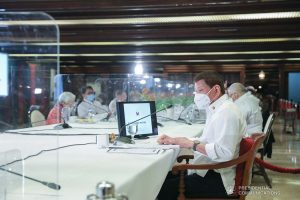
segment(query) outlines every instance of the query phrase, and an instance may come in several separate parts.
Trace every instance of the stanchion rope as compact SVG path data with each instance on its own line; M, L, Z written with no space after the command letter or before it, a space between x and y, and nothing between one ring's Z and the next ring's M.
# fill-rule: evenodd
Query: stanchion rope
M256 163L266 168L267 169L278 172L282 173L286 173L299 174L300 172L300 168L287 168L273 165L269 163L264 160L261 159L257 157L256 156L255 161Z

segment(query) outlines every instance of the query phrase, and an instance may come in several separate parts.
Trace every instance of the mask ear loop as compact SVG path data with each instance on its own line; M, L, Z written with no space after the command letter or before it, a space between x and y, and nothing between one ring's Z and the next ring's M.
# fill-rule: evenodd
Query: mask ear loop
M213 90L212 89L217 85L214 85L206 94L209 98L208 93L209 93ZM212 104L215 100L216 99L212 99L210 104Z

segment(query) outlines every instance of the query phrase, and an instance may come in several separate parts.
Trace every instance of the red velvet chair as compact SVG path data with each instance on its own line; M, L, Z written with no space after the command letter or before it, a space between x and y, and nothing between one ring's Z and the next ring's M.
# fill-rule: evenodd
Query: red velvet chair
M173 167L172 172L176 174L180 173L179 193L178 200L201 199L221 199L223 198L186 198L184 193L185 191L185 185L184 181L185 171L189 169L208 169L208 170L225 168L237 165L236 170L236 176L234 193L224 198L223 199L235 199L244 200L249 191L249 179L251 175L251 171L257 150L262 144L266 135L262 133L257 134L253 134L251 138L245 138L241 140L240 147L240 156L237 158L226 162L210 164L204 164L196 165L188 164L189 159L191 159L194 157L191 155L184 155L177 158L178 162L182 162L183 158L187 160L187 164L180 164Z

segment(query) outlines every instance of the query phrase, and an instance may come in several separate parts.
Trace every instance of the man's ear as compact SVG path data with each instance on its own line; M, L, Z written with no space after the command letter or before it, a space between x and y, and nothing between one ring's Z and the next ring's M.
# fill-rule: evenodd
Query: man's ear
M216 88L217 97L218 96L222 96L221 87L218 85L216 85L215 89Z

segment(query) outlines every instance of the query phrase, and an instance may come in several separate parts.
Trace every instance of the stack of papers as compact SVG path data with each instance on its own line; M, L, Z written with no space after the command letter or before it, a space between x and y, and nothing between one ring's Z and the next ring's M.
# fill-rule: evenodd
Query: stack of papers
M158 149L153 149L147 148L149 149L133 148L109 148L107 152L112 153L120 153L137 154L157 154L162 150Z
M170 149L179 148L179 146L177 145L165 145L147 144L127 144L125 145L120 145L122 146L116 145L112 145L108 148L107 152L112 153L121 153L138 154L156 154L161 153L165 151Z

